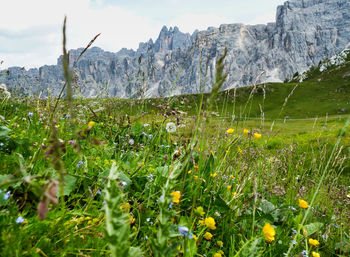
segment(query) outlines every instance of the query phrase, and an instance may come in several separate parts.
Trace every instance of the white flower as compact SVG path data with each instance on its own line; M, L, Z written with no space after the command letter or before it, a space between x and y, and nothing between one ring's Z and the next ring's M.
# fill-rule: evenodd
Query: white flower
M170 122L166 124L166 129L168 133L172 133L176 132L176 127L175 123L171 122Z

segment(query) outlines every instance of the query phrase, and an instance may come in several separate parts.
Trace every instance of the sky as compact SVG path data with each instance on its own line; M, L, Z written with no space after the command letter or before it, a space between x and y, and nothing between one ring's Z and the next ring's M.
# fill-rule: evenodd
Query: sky
M116 52L122 48L137 49L140 42L145 42L152 38L155 42L163 25L170 27L178 26L180 31L191 33L196 29L203 30L211 26L217 27L221 24L235 23L254 24L262 24L275 21L276 7L286 0L0 0L0 64L0 70L12 66L18 66L27 68L39 67L46 64L51 65L57 63L57 58L62 54L62 27L64 16L67 15L67 49L74 49L85 46L96 34L101 33L100 37L95 41L94 46L98 46L107 51Z

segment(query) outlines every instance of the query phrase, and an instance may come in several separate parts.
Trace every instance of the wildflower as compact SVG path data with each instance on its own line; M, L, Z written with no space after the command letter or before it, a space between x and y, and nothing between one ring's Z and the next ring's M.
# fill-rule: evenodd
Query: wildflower
M102 122L99 124L102 126L105 124Z
M199 220L198 223L198 225L202 226L205 225L204 220Z
M21 216L20 216L15 220L17 221L15 222L19 224L24 222L24 218Z
M91 129L95 124L95 122L94 121L90 121L88 124L88 128Z
M320 244L318 240L310 238L309 239L309 244L313 245L314 246L318 246Z
M166 124L166 129L168 133L172 133L176 132L176 127L175 123L171 122L170 122Z
M55 125L56 128L59 128L60 126L60 124Z
M183 226L182 226L178 228L178 230L181 236L184 237L188 235L189 229L187 227Z
M126 186L128 184L124 181L121 182L122 186Z
M195 213L200 216L204 216L205 214L204 209L203 211L203 207L200 206L196 208Z
M299 202L299 207L305 209L309 207L307 206L309 206L307 202L299 198L298 200Z
M209 241L209 239L210 241L213 236L210 232L209 232L207 232L204 234L204 238Z
M33 112L28 112L28 117L32 117L33 116Z
M77 164L77 168L79 168L79 165L80 167L83 163L83 161L79 161Z
M234 129L232 128L230 128L226 130L227 135L228 134L232 134L234 131Z
M235 177L232 175L230 176L232 180L235 180Z
M12 192L8 191L4 196L3 199L6 200L10 197L10 193Z
M125 203L121 204L120 209L124 212L125 212L129 211L130 207L130 204L128 203L123 204Z
M194 168L197 169L200 167L198 165L194 165Z
M198 238L195 234L194 234L192 234L193 240L194 238L197 242Z
M100 220L98 218L94 218L93 221L94 222L98 222Z
M314 251L312 251L312 256L315 257L320 257L320 254Z
M196 175L195 174L194 179L198 179L198 176Z
M180 201L181 195L180 191L174 191L170 193L173 197L173 201L171 202L176 203L178 204Z
M132 139L131 139L128 141L129 145L133 145L134 144L134 140Z
M241 155L243 152L241 148L238 148L238 151Z
M130 215L129 217L129 221L132 226L135 222L136 221L134 217Z
M214 218L210 217L207 218L206 217L204 221L206 226L212 230L215 230L216 228L215 223L216 225Z
M308 252L305 250L304 249L301 253L303 257L308 257Z
M186 173L191 174L193 172L190 170Z
M217 244L219 247L223 247L223 242L221 241L217 241Z
M275 235L276 233L274 229L270 224L271 223L266 223L263 228L263 232L265 236L265 241L268 243L270 243L275 240Z
M232 186L231 187L230 185L226 187L228 188L226 189L231 190Z
M212 173L209 175L213 178L215 178L217 175L217 173Z
M249 130L248 129L244 129L243 132L244 134L248 135L249 134Z
M219 253L216 253L212 256L215 257L221 257L223 256Z
M255 139L259 139L263 136L262 135L256 132L253 134L253 136Z

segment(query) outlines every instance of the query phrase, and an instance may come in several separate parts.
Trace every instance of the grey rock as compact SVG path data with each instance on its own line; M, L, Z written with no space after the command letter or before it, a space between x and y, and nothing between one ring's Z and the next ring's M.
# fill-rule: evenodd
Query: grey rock
M167 96L171 95L195 93L202 91L209 92L213 84L216 68L216 61L227 46L228 52L225 62L225 67L228 77L222 89L238 87L267 82L280 82L291 77L297 72L301 73L316 65L321 61L334 55L350 47L350 0L291 0L277 7L276 22L263 25L224 24L217 28L211 27L203 31L196 31L191 35L187 33L183 33L176 27L168 29L164 25L155 43L151 40L140 44L137 50L122 49L116 53L107 52L97 47L91 48L75 63L82 49L73 50L69 52L76 79L75 88L75 94L85 97L119 97L126 98ZM4 82L13 90L25 94L39 94L43 97L47 96L48 92L52 95L58 95L64 83L60 57L56 65L44 66L37 69L24 70L18 67L8 68L10 75L6 76ZM207 66L206 84L201 88L200 81L204 81L203 77Z

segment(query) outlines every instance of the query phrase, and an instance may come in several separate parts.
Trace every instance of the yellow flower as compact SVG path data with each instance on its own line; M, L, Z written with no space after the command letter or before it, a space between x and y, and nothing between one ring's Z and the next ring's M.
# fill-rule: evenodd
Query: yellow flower
M215 257L221 257L223 256L219 253L216 253L212 256Z
M210 152L213 156L214 155L214 151L212 150L210 150Z
M192 234L194 240L195 238L196 242L198 239L198 237L194 234Z
M105 124L102 122L99 124L102 126Z
M307 202L299 198L298 200L299 202L299 207L305 209L309 207L307 206L309 206Z
M198 179L198 176L196 175L193 177L196 179Z
M180 201L181 195L180 191L174 191L170 193L173 197L173 201L171 202L175 203L179 203Z
M205 224L204 221L205 220L199 220L198 223L198 225L203 226Z
M88 123L88 127L91 128L95 125L95 122L94 121L91 121Z
M94 218L93 221L94 222L98 222L100 220L98 218Z
M210 176L214 178L217 176L217 173L211 173Z
M190 170L189 169L188 174L191 174L193 172Z
M227 135L228 134L232 134L234 131L234 129L232 128L228 128L230 129L226 130Z
M238 194L235 192L233 192L232 195L235 196Z
M134 224L135 222L135 218L134 217L130 215L129 218L129 220L130 224Z
M309 244L313 245L314 246L318 246L320 244L318 240L310 238L309 239Z
M235 178L232 174L231 177L230 175L231 179L235 179Z
M320 257L320 254L314 251L312 251L312 256L315 257Z
M206 226L212 230L215 230L216 228L215 223L216 225L214 218L210 217L207 218L206 217L204 221Z
M263 228L263 232L265 236L265 241L269 243L270 243L275 240L275 237L276 233L274 229L270 224L271 223L266 223Z
M253 136L255 139L259 139L263 136L262 135L256 132L255 132Z
M244 129L243 132L244 134L248 135L249 134L249 130L248 129Z
M228 188L226 189L231 190L232 186L231 187L230 185L226 187Z
M241 148L238 148L238 151L241 155L243 152Z
M223 242L221 241L217 241L217 244L219 247L223 247Z
M197 169L200 167L198 165L194 165L194 168Z
M111 119L113 119L113 117L111 116L108 117Z
M123 204L125 203L121 204L120 209L124 212L128 212L130 208L130 204L128 203Z
M55 125L56 128L59 128L60 126L60 124Z
M207 240L212 240L210 239L214 236L209 232L206 232L204 235L204 238Z
M195 213L200 216L204 216L205 214L204 209L203 211L203 207L200 206L196 208Z

